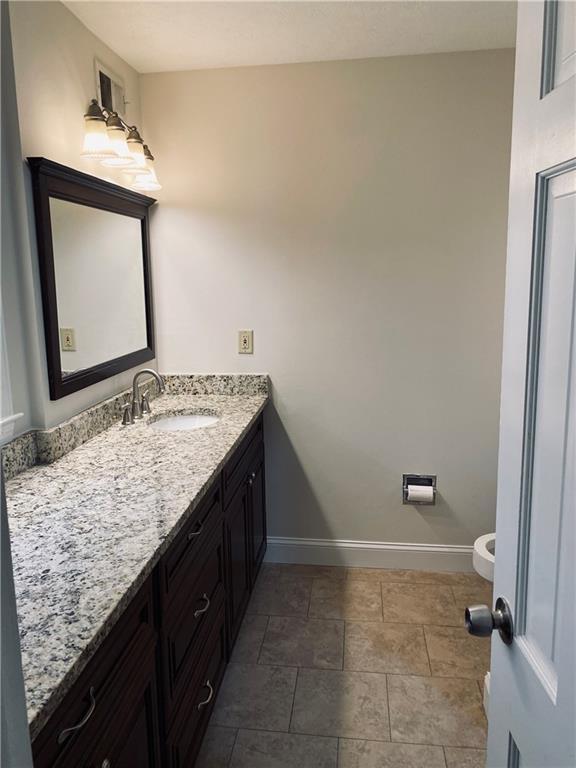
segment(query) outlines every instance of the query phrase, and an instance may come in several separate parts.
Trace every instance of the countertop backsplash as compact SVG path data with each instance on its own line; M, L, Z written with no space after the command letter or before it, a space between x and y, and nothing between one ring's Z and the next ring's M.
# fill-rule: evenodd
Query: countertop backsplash
M16 437L2 447L2 464L5 482L37 464L50 464L107 429L122 418L122 406L131 398L131 387L83 411L57 426L43 430L32 430ZM268 395L269 382L267 374L165 374L166 394L225 395ZM158 396L156 384L152 379L139 382L140 394L148 389L150 402Z

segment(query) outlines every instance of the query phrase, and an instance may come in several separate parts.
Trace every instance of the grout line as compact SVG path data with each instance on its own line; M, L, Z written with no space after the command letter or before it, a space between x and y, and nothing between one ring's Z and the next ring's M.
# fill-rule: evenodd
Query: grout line
M386 693L388 716L388 725L389 741L392 742L392 716L390 704L389 685L388 675L386 675Z
M444 760L445 768L447 768L447 760L446 749L443 745L442 747L443 756Z
M267 618L266 626L259 645L258 653L256 659L256 664L260 665L260 659L264 643L269 626L270 622L270 615Z
M227 762L227 768L231 767L234 752L238 738L239 733L241 728L237 728L236 731L232 748L231 752L230 750L230 755Z
M295 702L297 686L298 683L299 669L300 668L296 667L296 675L295 680L292 700L291 709L288 725L288 733L291 733L291 728L294 711Z
M424 625L421 625L421 630L423 635L426 652L428 660L428 663L430 671L430 675L433 676L432 669L432 665L427 639Z
M431 744L430 742L408 741L401 741L389 739L367 738L363 736L356 736L350 735L342 736L331 734L294 731L284 731L277 728L252 727L248 726L237 727L223 726L215 726L222 727L237 731L236 741L240 730L254 732L271 733L275 733L283 735L289 735L322 738L337 740L339 742L344 740L359 741L367 741L382 744L435 747L440 749L444 752L446 748L467 749L471 749L486 752L486 747L470 746L465 746L453 744Z
M312 599L312 595L314 586L314 582L315 580L313 577L310 584L310 589L306 614L307 617L310 618L310 611Z

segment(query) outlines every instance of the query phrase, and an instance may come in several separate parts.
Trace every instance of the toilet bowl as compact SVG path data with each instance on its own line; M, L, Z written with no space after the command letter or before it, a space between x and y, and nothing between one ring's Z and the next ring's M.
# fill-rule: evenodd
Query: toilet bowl
M496 533L490 533L479 537L475 540L473 550L473 566L476 572L484 578L492 582L494 578L495 546Z

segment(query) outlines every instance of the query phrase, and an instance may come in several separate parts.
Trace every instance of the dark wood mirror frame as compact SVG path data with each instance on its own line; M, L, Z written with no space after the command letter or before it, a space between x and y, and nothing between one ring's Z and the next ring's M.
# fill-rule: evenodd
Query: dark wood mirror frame
M149 236L149 209L156 201L152 198L40 157L29 157L28 162L32 175L36 225L50 394L51 400L56 400L150 360L155 357ZM52 231L49 201L51 197L140 219L141 224L147 343L146 347L73 373L65 377L62 376Z

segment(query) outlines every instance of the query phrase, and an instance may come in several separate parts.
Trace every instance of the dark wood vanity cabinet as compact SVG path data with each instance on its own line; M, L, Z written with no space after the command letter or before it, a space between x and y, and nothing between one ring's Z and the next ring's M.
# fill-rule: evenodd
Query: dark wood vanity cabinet
M104 768L135 765L132 753L138 757L137 765L151 768L161 765L162 753L157 676L157 635L155 625L153 590L153 578L148 578L114 628L81 674L78 680L33 743L34 765L43 768Z
M41 768L193 768L223 675L266 549L266 525L263 426L261 415L174 539L169 548L41 732L33 742L34 765Z

